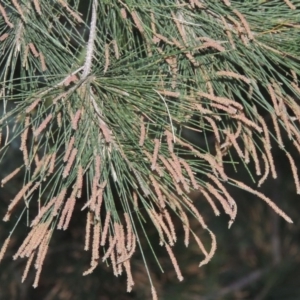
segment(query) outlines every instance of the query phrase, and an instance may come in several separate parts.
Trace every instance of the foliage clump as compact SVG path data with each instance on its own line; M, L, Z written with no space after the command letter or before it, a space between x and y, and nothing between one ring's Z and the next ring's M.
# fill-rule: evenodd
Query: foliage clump
M288 222L293 222L274 202L258 190L268 177L277 177L272 148L279 147L286 153L295 181L296 192L300 194L300 186L297 168L293 157L285 148L286 141L291 141L296 150L300 152L299 59L299 1L233 1L109 1L49 1L12 1L0 2L0 48L2 55L0 62L0 81L2 106L1 131L3 138L1 149L2 161L13 142L19 139L24 163L2 179L2 186L19 173L24 172L24 185L9 204L3 221L10 221L12 214L20 214L19 220L26 217L30 231L12 258L27 257L28 261L23 276L24 281L33 261L36 274L33 286L37 286L51 236L56 229L67 230L75 207L80 205L86 220L85 250L92 252L90 266L83 274L90 274L100 262L109 262L115 275L127 274L127 291L131 291L135 281L131 274L130 260L137 247L142 251L139 236L146 220L151 220L158 233L158 242L169 254L179 280L184 279L171 247L177 242L177 234L172 219L179 218L183 224L185 246L189 245L191 236L196 242L204 257L199 266L209 262L216 251L216 238L190 197L196 190L204 196L217 217L223 209L229 217L229 228L237 215L237 204L226 188L231 185L249 192L263 200ZM238 163L246 168L257 188L252 187L226 174L228 170ZM190 217L195 217L211 240L210 246L200 240L189 224ZM12 230L0 253L2 259L12 234ZM157 294L148 274L154 300ZM145 265L148 271L146 259L143 255Z

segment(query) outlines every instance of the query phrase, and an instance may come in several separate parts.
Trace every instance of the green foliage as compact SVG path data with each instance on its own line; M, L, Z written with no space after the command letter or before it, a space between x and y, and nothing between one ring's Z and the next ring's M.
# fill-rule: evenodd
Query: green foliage
M300 42L298 1L246 1L147 1L63 1L30 1L2 1L0 8L0 48L2 55L0 62L0 78L3 113L1 120L1 130L5 140L1 146L1 160L15 141L20 142L24 162L13 174L24 172L24 186L10 203L4 220L8 221L13 214L19 214L17 226L23 218L32 229L13 258L28 256L31 263L34 258L37 271L34 286L38 284L39 277L49 242L55 228L67 230L75 206L81 205L87 216L85 250L91 249L91 266L84 274L90 274L101 260L109 261L116 276L120 275L123 267L128 277L127 290L131 291L133 284L129 262L137 245L143 255L143 249L138 235L147 234L144 223L152 221L159 235L159 243L165 247L173 263L179 280L183 279L171 247L178 240L172 219L180 218L184 229L184 244L188 246L191 234L205 257L199 265L207 264L215 253L216 237L206 224L191 198L194 193L201 193L211 206L215 214L219 215L221 206L229 217L229 228L236 217L237 209L235 201L226 189L230 185L245 190L261 198L288 222L293 222L277 205L255 188L236 179L239 175L228 177L228 171L245 167L255 185L261 186L268 176L278 177L271 149L278 146L287 155L299 194L300 185L293 157L285 148L286 143L292 143L300 152L300 136L298 122L300 117L298 77L300 73L298 54ZM189 221L194 216L204 230L203 244L195 233ZM147 265L147 257L143 256L154 298L155 292ZM19 210L23 199L25 207L20 214ZM87 202L83 205L77 202L82 197ZM2 179L3 185L13 176Z

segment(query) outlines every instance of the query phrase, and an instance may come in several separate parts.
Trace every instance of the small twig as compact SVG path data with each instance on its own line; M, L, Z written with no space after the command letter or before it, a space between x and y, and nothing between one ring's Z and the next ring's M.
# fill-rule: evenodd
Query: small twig
M248 286L259 280L265 274L270 270L267 268L263 269L260 269L252 272L244 277L243 277L236 281L226 287L222 288L218 293L216 293L203 297L202 300L210 300L217 299L224 296L239 290Z
M97 12L98 0L93 0L92 9L92 13L90 29L89 40L88 40L86 56L82 77L81 79L84 80L90 73L94 49L94 45L96 36Z
M74 71L58 83L51 87L43 91L39 94L38 93L37 97L41 97L50 92L56 88L63 86L66 82L67 80L68 82L69 78L75 75L83 69L83 66L79 68ZM72 90L72 91L76 88L74 88L70 90Z

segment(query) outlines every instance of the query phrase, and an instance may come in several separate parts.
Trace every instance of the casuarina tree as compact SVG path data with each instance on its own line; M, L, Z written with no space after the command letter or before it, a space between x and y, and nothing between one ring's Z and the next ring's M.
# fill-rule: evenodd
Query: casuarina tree
M184 279L178 264L180 258L173 250L174 243L196 243L199 248L200 266L208 263L216 253L217 238L207 225L193 194L198 193L205 198L215 215L228 214L228 227L232 226L237 214L236 200L227 190L241 189L264 202L286 221L292 223L291 217L259 189L268 177L277 178L273 149L279 148L286 155L295 184L295 192L300 194L300 185L295 157L285 143L293 145L296 154L300 152L299 105L300 0L245 1L167 0L154 1L116 0L105 1L3 0L0 5L0 87L2 114L0 121L1 135L1 159L4 164L11 147L17 143L23 158L21 164L13 170L8 169L1 182L2 186L20 174L24 180L23 186L9 203L3 221L10 222L12 228L3 244L0 255L2 259L17 226L30 228L28 233L13 256L14 260L24 257L28 258L22 280L26 278L31 269L35 269L34 288L38 284L50 240L57 230L67 230L75 208L79 206L82 211L77 217L86 219L85 250L90 252L90 264L83 274L90 274L99 264L108 263L115 276L125 273L127 277L127 292L135 285L131 270L131 258L138 251L142 254L153 299L158 299L147 263L140 237L147 234L145 223L152 223L157 232L157 240L150 239L148 244L159 243L170 257L179 281ZM253 184L245 183L238 174L241 169L247 170ZM203 229L203 236L199 236L190 224L193 217ZM174 225L175 218L182 223L184 235L179 236ZM236 174L228 176L228 170L235 168Z

